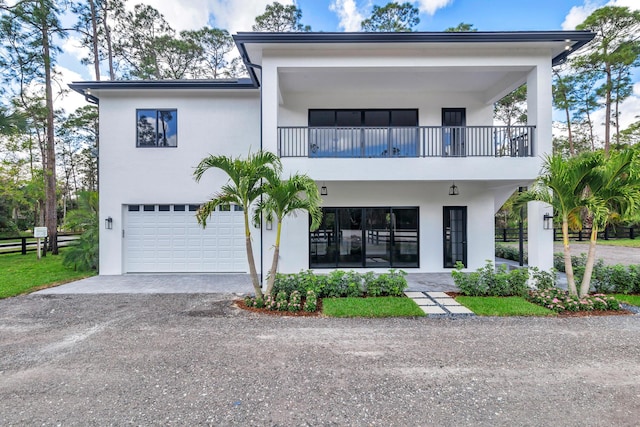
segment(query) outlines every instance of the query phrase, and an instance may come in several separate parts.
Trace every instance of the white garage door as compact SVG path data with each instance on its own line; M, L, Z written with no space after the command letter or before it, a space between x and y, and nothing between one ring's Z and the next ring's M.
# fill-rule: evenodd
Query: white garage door
M220 206L207 221L207 226L204 230L197 222L195 215L198 205L129 205L126 210L125 239L125 268L127 272L244 272L248 271L244 234L243 214L239 206Z

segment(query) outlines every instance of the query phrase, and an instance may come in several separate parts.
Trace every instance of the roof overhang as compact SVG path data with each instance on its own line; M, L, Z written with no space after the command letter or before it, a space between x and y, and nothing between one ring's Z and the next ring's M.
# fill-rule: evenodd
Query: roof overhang
M156 89L169 90L198 90L202 91L221 90L239 90L256 89L256 85L249 79L239 79L237 80L154 80L98 81L74 82L68 85L71 89L83 95L88 102L97 104L101 93L108 91L127 91Z
M565 61L570 54L579 49L595 37L594 33L587 31L535 31L531 32L423 32L389 33L353 32L307 33L299 32L281 33L241 32L233 36L252 80L258 85L259 81L255 69L261 69L262 51L266 48L284 48L292 46L302 47L306 49L330 49L355 47L360 48L381 46L382 45L396 47L438 46L442 47L446 44L473 48L480 45L491 47L508 46L544 47L549 48L552 54L552 65L557 65Z

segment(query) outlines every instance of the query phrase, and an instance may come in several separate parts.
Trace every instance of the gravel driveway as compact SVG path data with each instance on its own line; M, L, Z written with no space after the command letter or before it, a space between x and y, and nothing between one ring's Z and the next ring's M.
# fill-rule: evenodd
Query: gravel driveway
M621 316L565 319L507 318L425 319L390 319L386 320L266 317L234 309L228 295L217 294L113 295L32 295L0 300L0 425L330 425L383 426L394 425L557 426L638 425L640 409L640 316Z

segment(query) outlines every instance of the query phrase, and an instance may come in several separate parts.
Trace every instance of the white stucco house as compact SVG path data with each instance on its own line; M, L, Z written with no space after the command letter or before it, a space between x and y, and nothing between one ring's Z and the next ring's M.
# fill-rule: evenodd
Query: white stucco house
M247 272L242 216L238 206L226 206L213 215L206 230L197 225L194 211L227 181L223 172L210 171L199 184L193 180L193 168L208 154L244 156L251 150L265 149L280 155L286 175L297 172L309 174L323 191L324 220L320 230L310 233L307 215L287 218L283 228L280 271L289 273L308 268L323 271L340 268L380 271L398 267L410 272L448 272L458 260L473 270L494 257L494 214L517 187L529 185L539 173L543 156L552 149L552 67L593 38L592 32L544 32L410 33L240 33L234 36L251 79L207 81L110 81L74 83L70 86L100 107L100 275L146 272ZM552 267L552 230L544 229L544 215L551 212L549 207L532 202L528 208L529 263L544 269ZM528 125L507 127L493 124L493 103L526 82L527 86ZM266 274L276 233L265 225L252 231L258 271Z

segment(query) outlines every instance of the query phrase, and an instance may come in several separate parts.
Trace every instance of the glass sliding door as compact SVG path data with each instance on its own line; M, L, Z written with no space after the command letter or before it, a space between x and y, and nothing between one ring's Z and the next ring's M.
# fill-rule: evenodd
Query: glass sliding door
M419 262L418 241L418 208L394 208L392 215L393 247L392 245L393 266L398 267L417 267Z
M360 268L419 267L418 207L406 208L377 207L373 208L323 208L323 220L319 229L310 233L310 255L309 262L310 268Z
M443 207L443 234L444 256L444 268L453 268L459 260L466 268L467 264L467 207Z
M342 208L337 210L338 226L338 246L339 250L338 259L338 267L362 267L363 263L362 226L362 208Z
M391 229L391 208L369 208L365 210L366 214L365 245L365 267L378 267L382 268L391 266L391 253L390 251L392 238Z
M323 215L323 219L319 229L310 233L310 264L319 267L324 267L331 268L336 266L337 262L336 216L335 209L325 209Z

